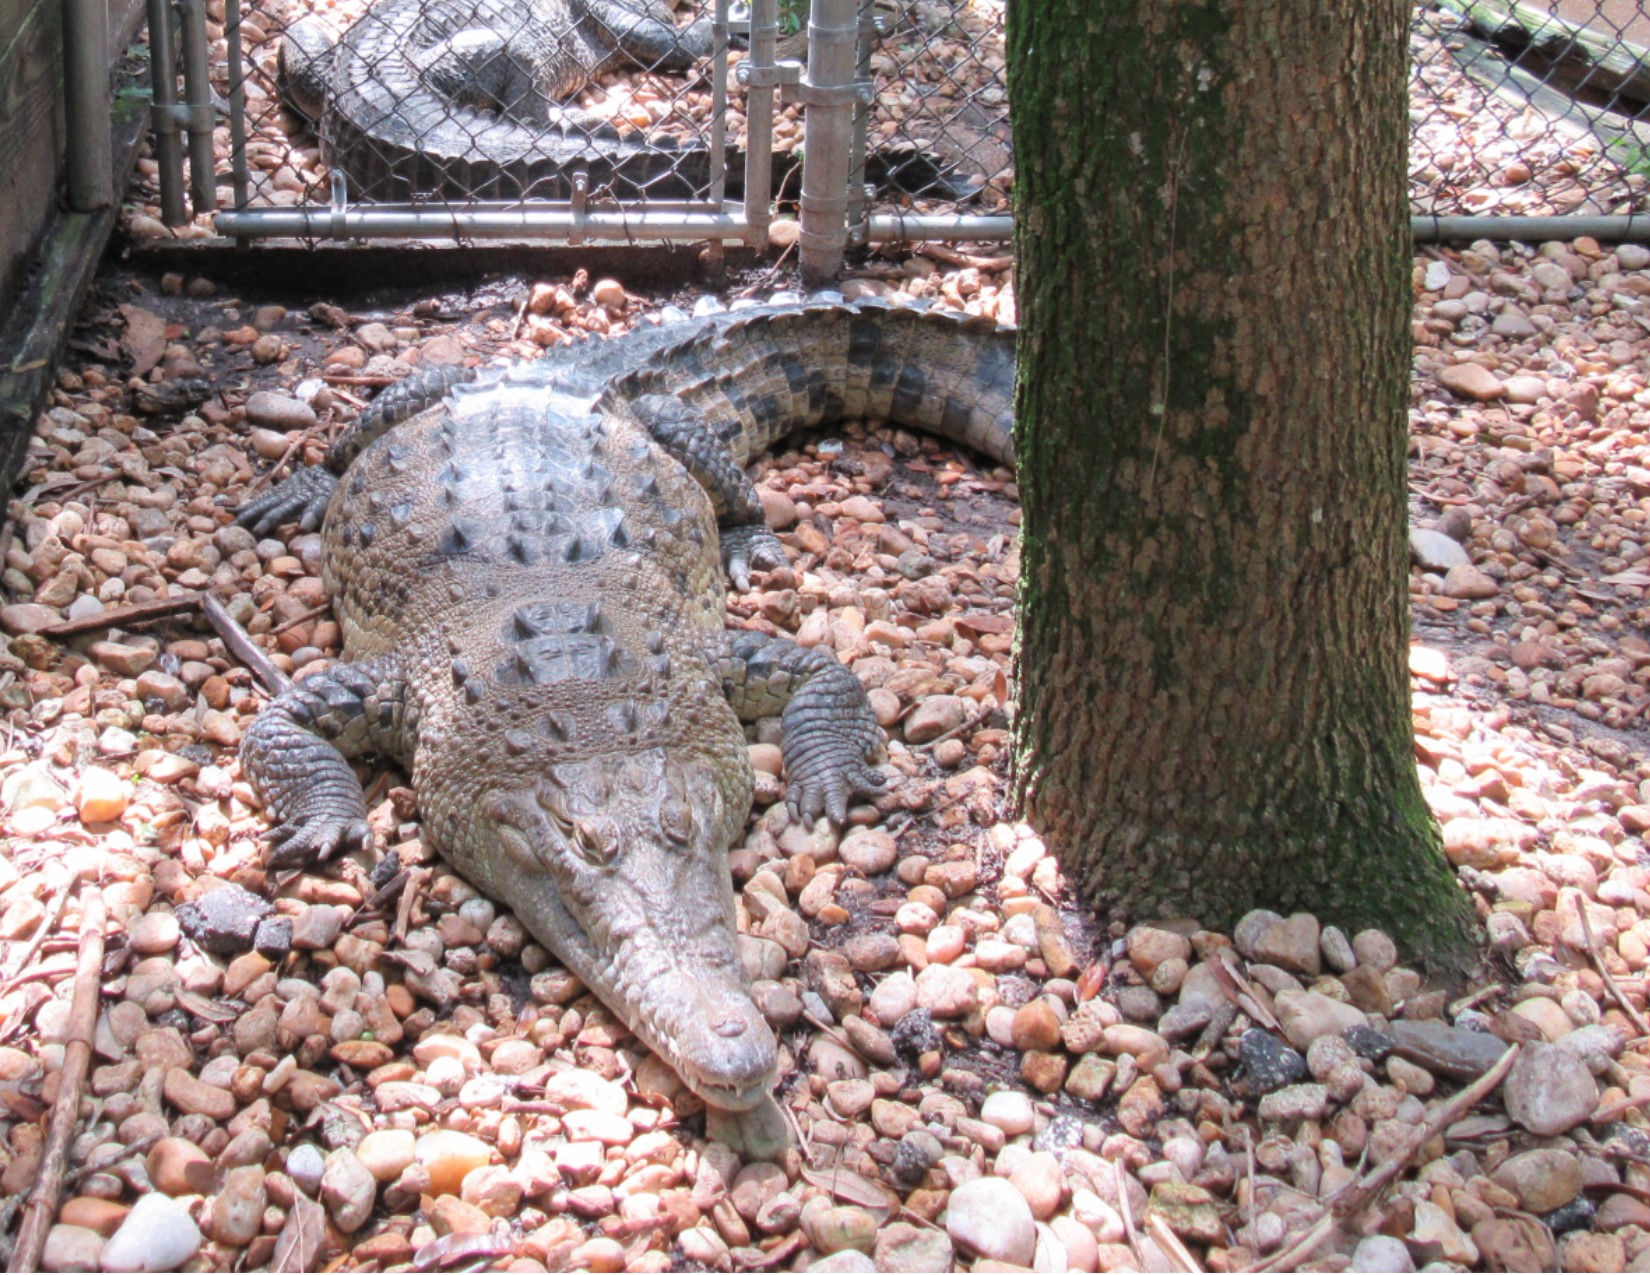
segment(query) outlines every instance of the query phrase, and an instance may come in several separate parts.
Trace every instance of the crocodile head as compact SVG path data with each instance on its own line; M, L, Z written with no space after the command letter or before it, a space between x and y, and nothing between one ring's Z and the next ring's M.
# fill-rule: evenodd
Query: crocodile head
M734 902L725 850L738 824L712 764L699 754L653 748L552 764L530 784L492 793L481 804L485 834L496 842L481 853L489 889L510 903L519 917L709 1105L739 1111L759 1104L773 1085L777 1051L776 1040L752 999L738 948Z

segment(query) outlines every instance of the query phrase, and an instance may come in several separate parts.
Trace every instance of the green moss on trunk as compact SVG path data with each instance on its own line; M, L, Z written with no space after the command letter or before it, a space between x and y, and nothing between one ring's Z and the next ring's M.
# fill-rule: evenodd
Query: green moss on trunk
M1419 953L1458 954L1470 917L1419 791L1412 754L1406 673L1405 390L1408 362L1408 246L1404 180L1406 11L1400 0L1220 0L1198 4L1020 0L1009 9L1010 85L1015 107L1021 350L1017 448L1024 513L1017 774L1024 806L1090 900L1229 923L1251 906L1312 910L1343 925L1382 925Z

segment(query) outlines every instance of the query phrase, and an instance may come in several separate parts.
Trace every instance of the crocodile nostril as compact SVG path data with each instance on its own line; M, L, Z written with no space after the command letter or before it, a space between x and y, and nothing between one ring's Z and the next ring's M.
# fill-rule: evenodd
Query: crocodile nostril
M731 1016L721 1018L713 1025L713 1029L718 1035L729 1038L738 1037L746 1032L748 1025L746 1020L740 1017Z

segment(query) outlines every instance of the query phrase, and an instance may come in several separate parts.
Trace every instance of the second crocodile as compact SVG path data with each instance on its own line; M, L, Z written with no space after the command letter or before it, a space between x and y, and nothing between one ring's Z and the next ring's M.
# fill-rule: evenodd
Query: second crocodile
M314 123L331 166L345 175L351 199L406 203L438 195L480 200L567 199L573 194L573 172L585 172L591 192L622 198L690 197L708 182L710 152L700 144L684 145L664 130L620 134L610 122L567 101L603 68L629 62L650 71L686 72L712 52L712 26L702 19L678 28L660 0L379 0L337 42L314 20L299 21L282 38L280 74L285 99Z

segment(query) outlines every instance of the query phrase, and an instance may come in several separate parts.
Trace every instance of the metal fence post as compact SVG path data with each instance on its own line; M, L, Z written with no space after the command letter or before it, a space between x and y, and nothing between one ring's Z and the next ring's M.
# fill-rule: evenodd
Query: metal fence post
M67 201L71 211L88 212L108 206L113 200L113 153L106 0L64 0L66 158Z
M854 108L859 94L855 77L859 41L858 0L813 0L810 11L807 72L797 94L806 110L800 219L800 264L804 285L815 289L834 282L841 272L847 238L847 196Z
M147 0L152 90L151 117L154 153L158 170L163 224L172 227L181 226L189 220L183 201L182 158L177 107L177 77L171 0Z
M772 173L774 90L779 81L775 65L778 9L777 0L752 0L750 16L750 54L741 65L742 79L747 87L746 122L746 163L744 205L748 247L759 250L766 247L772 216Z
M190 163L190 199L195 215L214 210L216 206L212 92L209 77L209 59L204 0L177 0L183 38L183 64L185 87L185 125Z

